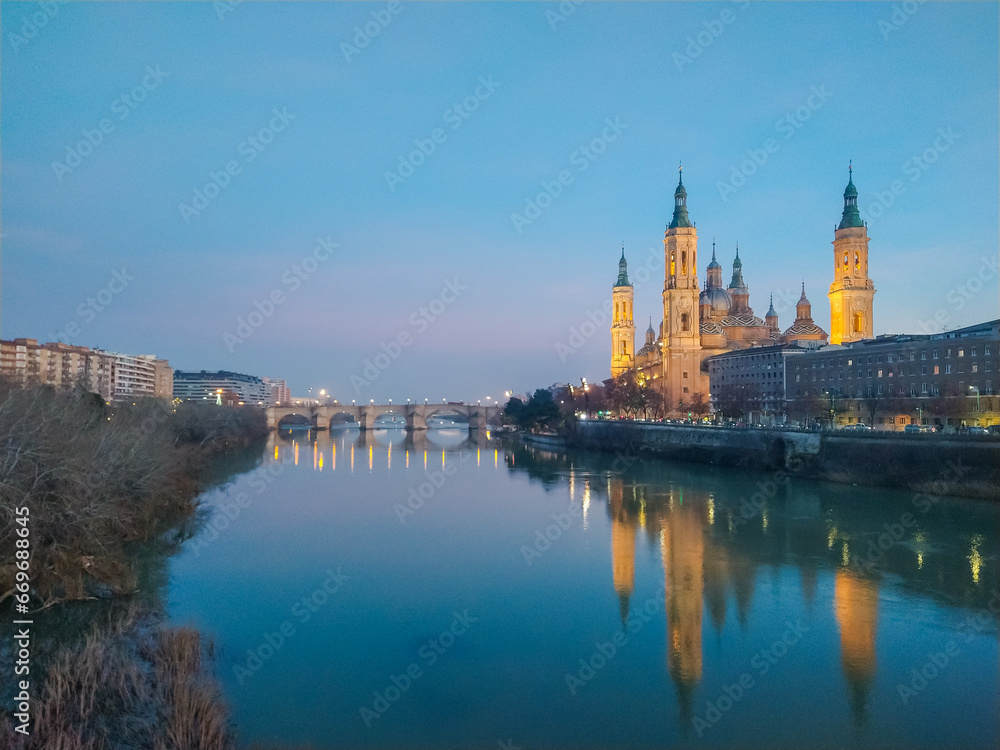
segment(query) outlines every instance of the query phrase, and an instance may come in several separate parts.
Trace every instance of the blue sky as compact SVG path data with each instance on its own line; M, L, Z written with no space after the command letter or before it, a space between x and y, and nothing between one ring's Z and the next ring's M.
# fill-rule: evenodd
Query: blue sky
M635 286L638 335L661 315L662 233L671 213L678 162L683 161L690 213L698 228L701 280L715 239L727 275L738 240L752 307L762 316L774 291L782 327L791 324L800 282L804 279L817 323L828 329L833 230L841 212L850 159L870 235L876 333L952 328L998 317L998 12L996 3L903 3L416 3L257 3L3 3L0 143L3 235L2 333L167 357L177 369L228 369L288 379L296 395L324 387L340 399L474 399L571 380L607 378L611 338L599 311L610 295L622 241L633 269L647 264L650 279ZM546 190L557 194L535 215L526 205ZM249 318L274 292L271 315Z

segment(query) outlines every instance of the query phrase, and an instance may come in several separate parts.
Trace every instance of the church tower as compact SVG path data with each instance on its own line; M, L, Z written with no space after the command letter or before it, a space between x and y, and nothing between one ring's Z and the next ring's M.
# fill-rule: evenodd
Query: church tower
M700 366L699 298L700 292L697 276L697 233L689 218L686 202L687 193L679 174L679 182L674 194L675 202L673 217L665 232L664 242L665 258L665 282L663 294L663 372L662 381L668 411L681 411L697 391L707 392L707 384L702 388Z
M849 167L849 182L844 194L844 207L841 222L835 231L834 250L835 271L829 294L831 309L831 331L829 339L831 344L839 344L873 337L873 298L876 290L868 274L868 251L869 239L866 225L861 219L857 203L857 190L853 183L852 171Z
M615 377L634 367L634 354L635 328L633 320L633 288L627 276L627 264L623 247L619 267L619 275L612 292L613 312L611 331L612 345L611 376Z

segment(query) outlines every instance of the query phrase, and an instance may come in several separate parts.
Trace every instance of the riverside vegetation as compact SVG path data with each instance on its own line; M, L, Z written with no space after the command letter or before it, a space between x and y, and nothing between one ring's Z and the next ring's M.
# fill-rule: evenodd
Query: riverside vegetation
M165 627L156 596L143 595L142 549L154 548L163 560L195 532L203 515L196 497L213 483L218 459L242 448L256 447L268 432L262 411L148 399L113 405L81 388L65 391L0 382L0 609L9 614L15 579L15 509L26 505L30 511L30 593L33 618L60 609L74 622L74 637L46 643L43 630L32 647L33 725L30 737L15 734L7 710L13 701L5 700L0 719L0 747L80 749L126 748L222 750L236 746L232 729L211 668L212 648L193 629ZM6 642L0 650L0 667L5 675L13 675L11 648ZM106 607L85 609L84 600L111 603Z

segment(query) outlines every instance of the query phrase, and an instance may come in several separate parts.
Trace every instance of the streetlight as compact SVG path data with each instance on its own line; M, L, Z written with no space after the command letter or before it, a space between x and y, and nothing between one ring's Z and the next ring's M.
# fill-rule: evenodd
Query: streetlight
M977 404L976 411L979 412L980 410L980 392L978 387L970 385L969 388L971 390L975 390L976 394ZM977 421L979 421L978 419L977 417Z

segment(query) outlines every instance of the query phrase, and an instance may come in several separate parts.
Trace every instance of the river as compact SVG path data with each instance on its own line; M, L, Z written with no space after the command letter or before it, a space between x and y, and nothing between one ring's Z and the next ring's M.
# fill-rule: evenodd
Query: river
M845 747L995 748L1000 742L1000 663L997 612L1000 607L1000 507L986 503L607 454L537 449L451 429L408 437L403 430L274 433L258 467L202 498L213 512L204 528L169 563L167 606L172 623L193 625L216 642L218 674L242 741L352 748Z

